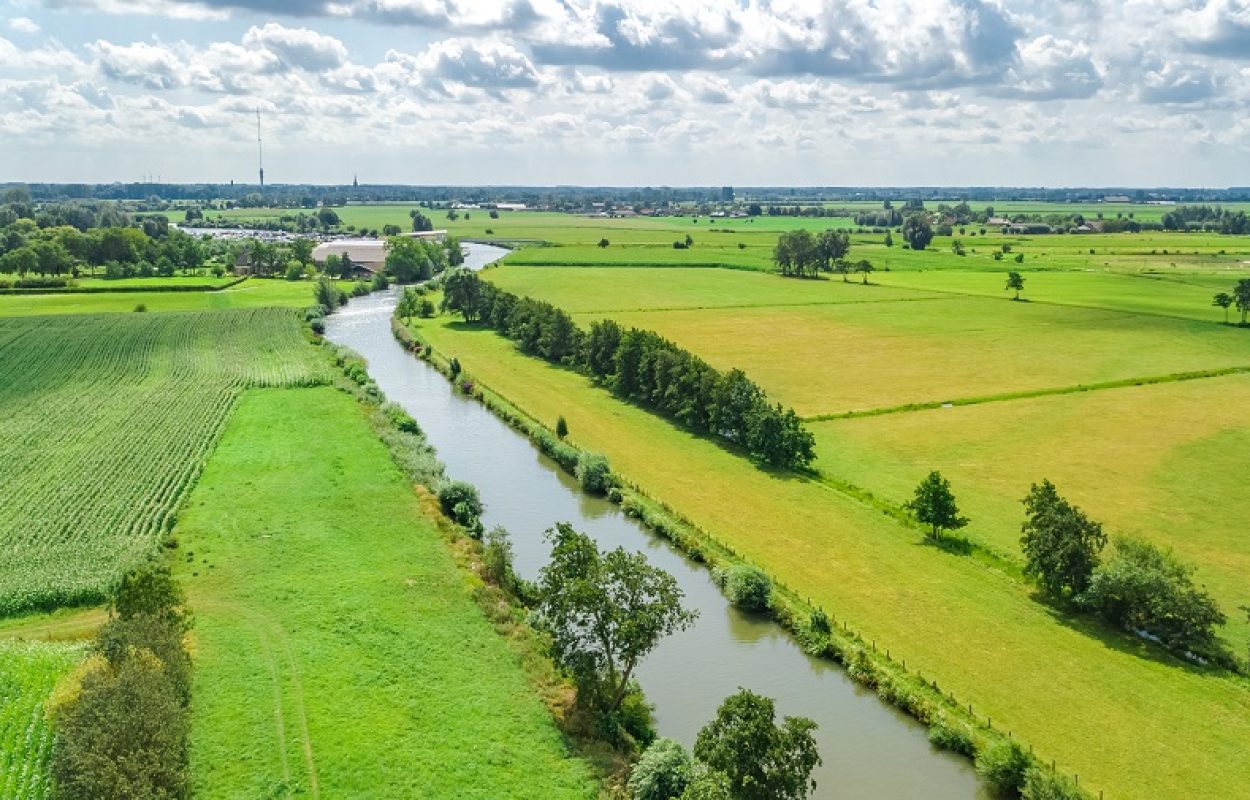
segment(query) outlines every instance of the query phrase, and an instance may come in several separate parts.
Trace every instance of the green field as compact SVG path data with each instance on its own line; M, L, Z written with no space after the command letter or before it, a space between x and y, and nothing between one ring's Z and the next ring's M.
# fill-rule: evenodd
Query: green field
M196 670L193 763L198 797L270 797L591 798L598 789L586 764L573 757L511 650L479 610L446 545L350 396L328 389L249 391L228 426L175 530L181 546L176 552L195 615Z
M418 327L445 354L458 357L468 375L495 389L540 420L566 416L575 444L608 454L616 470L806 596L852 624L864 637L887 643L893 654L1037 748L1038 753L1080 774L1082 783L1113 797L1182 796L1198 798L1226 798L1227 788L1250 782L1250 767L1240 755L1250 741L1250 692L1240 680L1207 675L1154 652L1137 641L1076 620L1058 619L1015 577L977 559L949 555L924 545L916 531L899 525L876 510L816 482L762 472L737 455L680 430L641 409L623 404L576 374L518 354L510 342L487 330L466 328L444 316ZM1046 677L1050 668L1062 671L1062 681Z
M0 474L0 615L36 608L100 601L117 575L154 551L240 395L248 387L304 385L328 380L328 366L303 337L294 311L258 309L194 314L134 314L0 319Z
M173 292L158 292L137 290L132 292L29 294L17 295L0 295L0 317L44 315L132 312L141 304L150 312L197 311L224 309L277 307L303 308L313 304L313 282L252 278L229 288L215 291Z
M48 765L53 743L53 734L46 718L45 705L57 681L72 669L82 656L82 648L71 645L21 642L0 639L0 797L15 800L46 800L52 797Z
M608 315L622 324L655 330L723 369L742 368L777 398L806 416L885 408L915 403L948 401L1194 371L1250 366L1250 336L1243 330L1205 322L1047 303L1021 303L966 295L900 291L889 287L832 281L805 281L719 270L575 270L504 267L488 271L490 279L513 291L535 296L571 310L600 308L574 315L582 325ZM1173 282L1118 278L1137 288L1137 283L1165 297ZM621 311L646 303L657 304L649 311Z

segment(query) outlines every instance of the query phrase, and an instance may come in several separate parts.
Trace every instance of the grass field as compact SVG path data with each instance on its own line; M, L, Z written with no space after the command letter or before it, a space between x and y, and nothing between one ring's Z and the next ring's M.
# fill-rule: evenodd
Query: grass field
M313 285L311 281L292 281L253 278L229 288L216 291L170 292L135 291L129 292L0 295L0 317L15 316L132 312L141 304L150 312L189 311L246 308L279 307L302 308L313 304Z
M0 616L39 607L98 601L121 572L153 552L217 438L241 391L248 387L301 385L328 380L328 368L302 335L294 312L258 309L196 314L137 314L0 319L0 467Z
M588 798L597 794L587 765L572 757L506 641L497 635L470 597L470 587L406 482L348 394L326 389L252 391L245 396L208 464L176 530L181 547L175 551L196 619L193 759L197 796L205 798L269 797Z
M462 327L444 316L419 328L444 353L458 357L467 374L492 387L541 420L565 416L577 445L608 454L616 469L755 562L859 629L864 637L888 644L894 654L1004 727L1080 775L1082 784L1115 797L1226 798L1229 787L1250 783L1250 766L1241 756L1250 741L1250 691L1238 680L1207 675L1152 653L1133 640L1056 615L1034 599L1026 585L977 559L949 555L922 544L918 532L902 527L876 511L816 482L765 474L735 454L679 430L640 409L621 403L577 375L517 354L510 343L492 332ZM1047 677L1053 668L1063 679Z
M53 743L53 735L45 714L45 704L57 681L72 669L82 656L82 648L72 645L21 642L0 639L0 796L9 800L47 800L52 797L48 765Z
M231 275L216 277L209 275L188 276L117 278L111 279L88 277L81 277L75 280L75 288L86 289L130 289L152 291L167 290L171 287L188 287L220 289L233 283L239 279Z
M899 505L909 500L913 489L930 469L939 469L951 480L963 511L972 520L967 534L1017 558L1023 510L1020 501L1032 483L1048 478L1111 533L1144 537L1174 549L1183 559L1200 566L1199 575L1231 619L1224 633L1234 651L1242 652L1250 630L1238 606L1250 604L1250 590L1245 581L1250 565L1241 510L1246 493L1242 462L1250 439L1243 410L1250 404L1250 375L1235 376L818 423L810 426L816 436L819 470L864 487Z

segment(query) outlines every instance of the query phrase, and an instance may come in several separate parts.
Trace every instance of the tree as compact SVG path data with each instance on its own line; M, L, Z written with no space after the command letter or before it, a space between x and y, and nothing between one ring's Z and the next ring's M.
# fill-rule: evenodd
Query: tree
M332 208L324 207L317 212L317 219L320 225L324 228L328 228L338 226L341 222L336 212Z
M927 215L921 212L909 214L904 220L901 231L903 238L913 250L924 250L933 239L933 230Z
M802 276L810 269L814 275L818 267L818 251L815 237L804 228L780 234L772 256L783 276Z
M396 311L396 315L405 322L418 315L419 307L419 303L422 298L414 288L410 287L406 287L403 291L397 304Z
M458 267L464 263L464 251L460 243L459 239L453 236L448 236L444 244L444 248L446 252L446 262L449 267Z
M473 534L480 535L483 528L480 518L484 510L478 491L473 485L462 481L447 481L438 489L438 497L443 513Z
M419 210L414 209L409 212L412 223L412 228L413 232L423 232L433 230L433 222Z
M306 265L312 263L312 255L315 248L315 242L309 238L300 237L293 240L290 244L290 248L291 256L302 264Z
M680 797L690 782L694 772L694 765L690 755L678 742L668 738L659 738L650 745L634 766L630 774L627 785L634 800L669 800Z
M820 263L820 267L826 271L830 270L832 264L845 258L849 252L851 244L849 232L827 229L819 234L816 239L816 253Z
M340 305L339 300L339 292L333 285L328 277L324 275L318 279L314 289L315 299L318 304L325 307L327 311L332 312Z
M837 274L841 275L844 282L848 282L848 276L852 268L851 264L844 259L839 259L833 262L832 271Z
M558 417L555 429L556 436L562 440L567 436L569 431L567 423L564 417L562 415Z
M875 268L872 263L865 259L860 259L855 266L855 271L861 274L862 278L862 283L866 285L868 282L868 277L871 272L875 271Z
M1215 294L1212 303L1213 306L1222 308L1224 312L1224 323L1228 324L1228 310L1234 303L1234 298L1229 292L1220 292Z
M602 248L606 248L610 246L610 241L606 238L601 238L598 243L598 247Z
M1207 655L1217 654L1222 650L1215 630L1227 620L1207 592L1192 582L1193 567L1182 563L1169 551L1144 541L1126 538L1117 541L1115 553L1106 565L1096 571L1081 601L1109 622L1131 632L1145 632L1169 648Z
M1020 293L1024 287L1024 277L1018 272L1013 270L1009 272L1004 290L1015 290L1014 300L1020 300Z
M450 310L460 312L467 323L479 320L484 312L483 303L483 292L480 279L477 274L467 269L461 268L449 271L442 282L444 294L442 302L442 311Z
M1247 315L1250 314L1250 278L1243 278L1238 281L1233 291L1234 303L1241 316L1241 325L1247 324Z
M957 530L967 525L968 519L959 516L957 505L948 481L937 471L932 471L916 488L913 500L906 505L915 515L918 521L929 526L929 538L940 539L943 530Z
M786 717L780 725L776 724L775 704L772 700L741 688L722 703L715 718L698 733L694 750L694 757L713 771L726 776L731 796L736 800L802 800L810 796L816 785L810 774L821 761L813 735L817 724L803 717Z
M563 522L544 534L552 546L550 562L541 570L539 584L541 622L552 634L552 657L571 674L579 687L578 700L610 714L619 710L637 665L666 636L689 627L697 614L682 607L683 594L673 576L650 565L641 553L629 553L620 547L602 554L591 539Z
M1037 577L1050 596L1061 597L1067 592L1075 598L1087 589L1107 538L1100 524L1091 520L1079 509L1060 496L1052 482L1045 480L1039 485L1035 483L1022 501L1025 506L1027 518L1022 527L1021 543L1026 559L1025 572Z
M387 239L386 246L385 270L398 282L407 283L430 279L432 274L428 243L416 238L404 236L393 236Z
M884 245L888 248L893 247L894 241L891 232L887 231L883 241Z
M965 256L965 251L962 240L958 239L952 240L951 248L953 253L958 256Z

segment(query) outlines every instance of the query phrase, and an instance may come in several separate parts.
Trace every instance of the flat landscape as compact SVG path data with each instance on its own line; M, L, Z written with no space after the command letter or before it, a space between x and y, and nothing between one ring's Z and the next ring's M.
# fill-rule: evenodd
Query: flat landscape
M597 784L586 763L574 758L513 653L476 606L444 540L350 396L334 389L256 390L244 396L177 525L179 571L198 619L195 634L197 707L192 737L192 759L198 797L215 798L282 796L335 797L594 798ZM300 469L285 469L298 453Z

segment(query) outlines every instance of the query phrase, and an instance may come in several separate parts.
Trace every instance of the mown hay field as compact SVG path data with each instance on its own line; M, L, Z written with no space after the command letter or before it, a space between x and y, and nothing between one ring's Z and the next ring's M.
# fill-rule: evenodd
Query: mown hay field
M16 800L48 800L53 797L48 767L54 738L46 713L46 705L55 685L83 656L82 648L74 645L0 640L0 797Z
M248 387L309 385L328 381L328 367L302 334L295 311L256 309L190 314L117 314L0 319L0 474L0 616L28 610L101 601L119 574L154 552L240 395Z
M176 528L175 562L196 618L192 763L197 797L210 798L287 796L336 797L595 798L598 787L587 764L574 757L522 668L518 654L474 603L471 586L419 500L349 394L328 388L255 391L246 393L208 463Z
M1020 561L1021 499L1031 484L1049 478L1061 492L1106 527L1108 534L1139 536L1172 548L1186 561L1198 566L1197 580L1209 589L1230 619L1223 632L1232 650L1243 653L1250 630L1240 606L1250 604L1250 545L1246 540L1243 511L1248 495L1244 466L1250 435L1244 411L1250 404L1250 375L1232 376L815 423L809 426L817 438L818 470L860 486L895 505L909 501L914 488L930 469L938 469L951 481L963 513L971 519L966 535Z
M1082 784L1111 797L1227 797L1228 787L1250 784L1250 767L1240 755L1250 743L1250 692L1241 680L1206 674L1156 652L1138 640L1080 620L1060 617L1035 599L1028 585L984 560L951 554L923 544L920 533L817 481L766 473L715 443L689 434L639 408L622 403L577 374L519 354L510 342L486 329L467 327L446 316L416 326L441 352L459 359L467 376L493 388L538 419L550 421L564 415L576 445L607 454L617 471L857 630L918 671L1032 745L1045 760L1052 758L1080 775Z

